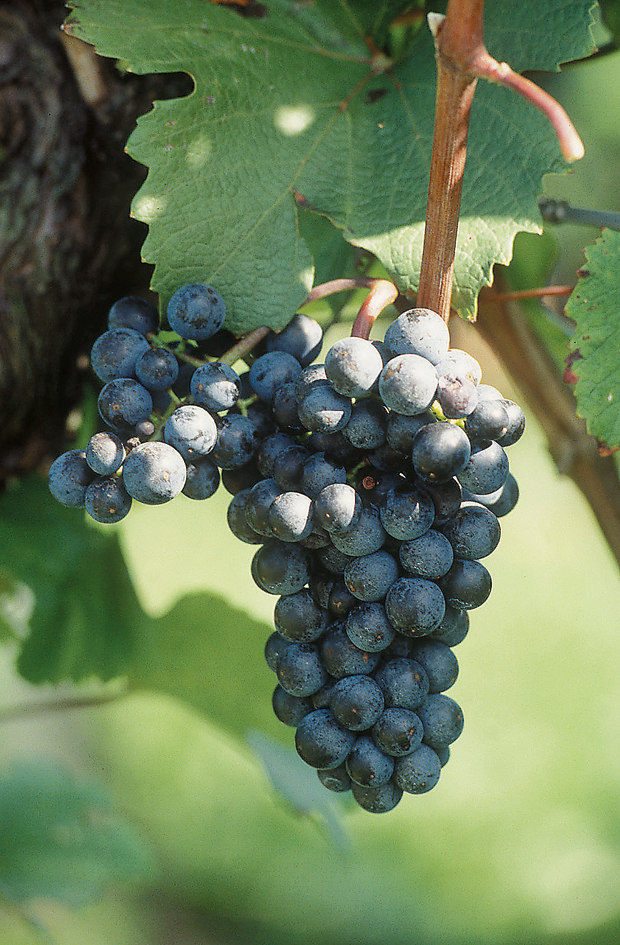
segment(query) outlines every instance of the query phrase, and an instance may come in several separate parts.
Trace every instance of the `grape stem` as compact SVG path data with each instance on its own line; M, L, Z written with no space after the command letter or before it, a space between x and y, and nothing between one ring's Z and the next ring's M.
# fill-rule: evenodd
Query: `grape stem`
M478 78L501 84L518 92L545 114L555 129L565 160L574 161L583 156L584 146L564 109L549 95L529 80L515 72L505 63L499 63L486 50L483 39L484 0L449 0L446 15L428 14L428 21L435 43L438 76L436 99L435 124L429 184L424 241L417 301L419 306L435 310L447 323L450 313L456 244L471 106Z
M265 326L260 326L244 336L218 359L219 362L232 366L236 361L244 358L270 331L269 327Z
M395 302L399 294L395 284L385 279L366 277L356 277L332 280L313 287L303 304L320 299L341 291L348 291L360 288L370 288L369 293L360 308L352 327L351 336L368 339L372 326L379 315L387 306Z

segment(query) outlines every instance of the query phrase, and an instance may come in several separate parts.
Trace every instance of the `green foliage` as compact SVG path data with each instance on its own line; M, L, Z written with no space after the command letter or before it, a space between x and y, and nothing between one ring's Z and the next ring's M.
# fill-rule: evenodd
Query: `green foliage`
M618 371L620 360L620 279L618 275L620 263L620 233L604 229L602 237L586 250L587 265L581 273L577 285L568 302L565 313L576 322L576 329L570 344L571 352L577 356L573 363L573 370L578 378L575 389L579 414L586 419L589 432L612 449L620 444L620 377Z
M150 225L143 256L156 266L153 283L164 305L173 290L186 281L201 280L214 284L227 299L228 327L239 334L261 324L282 327L303 300L313 280L313 255L299 222L299 205L328 217L350 243L372 251L405 292L417 289L433 125L436 72L431 36L425 27L417 32L402 58L389 64L373 58L365 41L384 42L388 25L404 4L336 3L320 0L310 5L271 0L263 18L241 17L234 9L197 0L171 5L164 0L74 0L69 30L89 42L103 55L120 58L135 73L186 71L194 78L195 91L185 99L159 102L139 122L127 145L131 156L149 167L149 177L134 199L133 214ZM542 174L563 167L555 137L542 116L509 91L483 83L477 92L472 117L456 266L454 304L463 313L472 316L479 287L490 282L494 262L508 262L516 231L540 229L536 201ZM591 52L590 0L523 0L519 4L498 0L489 4L485 37L491 53L520 69L556 69L559 63Z
M154 877L154 862L148 846L126 819L114 810L111 799L101 787L91 782L80 781L56 765L31 762L16 765L0 776L0 889L12 899L53 898L72 905L81 905L100 896L111 883L143 881Z
M272 630L266 625L218 597L205 594L185 595L162 619L142 621L135 643L132 680L137 686L162 692L183 700L229 732L242 736L251 728L258 728L290 743L290 735L274 717L268 696L277 681L266 666L263 656L265 642Z
M30 631L19 656L19 671L31 682L77 681L93 676L106 680L125 672L132 649L134 629L141 616L141 611L125 566L116 535L112 532L104 534L86 523L83 511L66 508L51 499L46 481L34 475L0 497L0 543L3 549L3 563L0 569L0 580L25 584L34 596L34 607L30 622Z

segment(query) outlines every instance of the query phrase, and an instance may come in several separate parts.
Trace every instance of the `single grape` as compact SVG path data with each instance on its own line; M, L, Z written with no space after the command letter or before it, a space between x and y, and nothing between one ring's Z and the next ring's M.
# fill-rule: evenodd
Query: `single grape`
M446 417L452 419L463 419L474 411L478 402L478 394L476 386L465 374L461 372L456 364L450 361L445 361L437 365L438 383L436 397Z
M437 374L435 368L428 360L415 354L403 354L391 359L383 369L379 378L379 391L384 404L399 414L412 415L423 413L433 402L437 388Z
M509 473L504 484L497 490L486 495L478 495L467 493L467 498L483 505L491 511L499 518L504 516L513 510L517 503L519 496L519 489L517 481L511 473Z
M276 673L280 685L288 694L300 697L310 696L321 688L327 680L327 673L322 662L317 648L311 644L293 643L283 652L279 660Z
M240 414L238 415L232 414L221 418L218 423L218 432L216 444L210 456L222 469L229 469L243 466L251 460L255 453L258 445L258 439L255 428L250 419Z
M427 532L433 523L435 516L435 509L432 501L426 494L419 490L401 490L391 489L385 497L384 503L380 508L380 514L381 522L386 532L392 537L402 541L418 538Z
M349 590L343 581L332 581L333 587L329 594L327 605L330 613L334 616L340 618L346 617L351 610L360 602Z
M461 708L454 700L442 694L430 694L416 710L424 729L423 742L434 749L443 749L456 740L462 732L464 722Z
M425 638L420 640L413 640L411 648L411 657L423 667L429 679L429 693L431 694L445 691L453 685L458 675L458 662L451 649L445 644L437 640Z
M438 363L447 355L450 342L449 330L446 324L437 313L425 308L415 308L402 314L394 321L389 326L385 333L385 343L394 355L405 354L414 354L424 357L434 364Z
M189 498L195 500L204 500L214 495L220 485L220 473L218 467L208 459L201 459L187 465L186 474L186 481L181 493Z
M100 432L93 435L88 442L85 455L87 463L93 471L99 475L106 476L113 475L121 466L125 457L125 449L121 440L116 434L109 432Z
M465 423L465 429L468 435L472 439L484 440L501 438L507 431L509 420L507 411L500 400L486 399L479 400L474 411L467 416Z
M123 328L130 328L144 335L157 331L159 324L159 315L156 307L142 297L134 296L127 296L116 301L109 310L108 317L108 329Z
M430 638L441 642L450 647L454 647L463 641L467 635L469 627L469 617L467 611L453 607L447 603L444 617L441 623L433 632Z
M375 674L375 679L382 690L386 708L395 707L404 708L417 711L418 707L427 698L429 690L429 680L422 666L410 658L396 658L384 663Z
M327 385L317 384L310 389L298 404L298 413L300 421L307 430L323 433L335 433L343 429L349 421L351 414L351 400L338 393Z
M310 712L314 710L312 702L309 697L300 697L291 695L278 684L273 692L272 701L272 707L277 718L286 725L297 727L303 718Z
M434 580L446 574L452 565L454 555L452 546L444 534L432 528L419 538L403 542L399 549L399 555L402 566L410 575L430 580Z
M279 387L271 402L271 417L274 423L278 428L287 432L295 434L303 432L303 427L299 419L298 412L298 408L294 382L290 381L285 383Z
M273 632L269 637L265 645L265 659L268 666L274 673L277 672L277 668L281 657L291 643L286 640L277 632Z
M346 766L344 764L334 769L328 769L324 770L320 769L317 772L319 779L325 788L331 791L341 793L351 790L351 780L346 770Z
M326 630L329 622L328 615L324 609L317 605L308 589L304 588L294 594L281 596L276 603L274 611L274 623L278 631L283 637L291 642L307 643L314 642L320 638Z
M177 381L179 370L179 364L174 354L166 349L160 348L150 348L142 353L138 358L135 364L135 376L149 391L166 391Z
M347 615L345 627L347 635L352 643L361 650L376 653L384 650L393 642L396 632L387 617L384 606L377 602L367 602L353 607Z
M314 319L298 312L283 330L278 333L270 332L265 341L266 352L280 351L291 355L297 359L303 367L309 365L319 354L322 346L323 336L323 331L319 323Z
M190 283L176 290L170 299L167 308L167 316L171 329L183 338L201 341L211 338L223 325L226 313L224 301L221 295L212 287L202 283Z
M137 381L131 378L118 378L107 382L100 392L98 399L98 409L103 420L111 426L120 430L132 427L144 420L148 420L153 410L153 400L150 393Z
M136 446L128 455L123 466L123 479L126 490L132 498L149 505L155 505L167 502L180 493L186 481L186 466L180 453L170 445L160 442L148 442Z
M129 513L132 504L132 500L119 477L111 476L102 479L98 479L91 483L86 490L85 497L85 506L88 513L95 521L108 524L119 522Z
M445 370L451 368L457 370L459 374L471 381L477 388L480 383L482 376L482 369L478 361L470 354L463 350L455 348L449 348L444 359L436 364L437 373L440 374Z
M523 433L525 428L525 415L521 407L511 400L501 399L502 406L506 409L508 416L508 423L506 431L501 437L497 438L497 442L504 448L512 445L519 440Z
M388 783L394 771L394 760L385 754L381 750L368 735L361 735L356 741L345 762L346 769L352 781L357 785L377 787Z
M74 449L63 453L51 464L48 475L48 481L50 492L58 502L68 507L84 507L87 488L95 478L95 474L87 462L85 451Z
M456 475L463 488L474 494L489 494L500 488L506 480L509 472L508 458L503 448L498 442L492 441L487 445L486 441L482 444L472 444L470 457L466 465Z
M358 805L368 812L375 813L383 813L388 812L394 808L399 802L402 797L403 792L401 788L391 780L385 784L378 786L365 786L352 782L351 789L353 795Z
M329 350L325 359L325 372L332 387L339 393L347 397L362 397L373 389L383 369L383 361L379 352L370 341L357 337L346 337L336 341Z
M358 674L370 674L375 670L380 661L380 653L372 653L362 650L353 644L341 624L334 624L321 642L321 656L326 669L331 676L337 679Z
M386 437L386 427L388 415L388 410L378 401L371 397L354 403L349 421L342 431L343 434L355 448L368 451L376 449L384 444Z
M348 484L339 482L325 486L314 499L313 510L315 521L329 533L334 534L348 531L359 522L363 509L362 503L355 490Z
M362 731L371 727L378 719L384 708L384 700L382 691L378 684L367 674L348 676L341 679L331 689L329 701L329 706L334 716L343 727L353 731Z
M417 714L411 710L399 707L390 707L385 709L373 727L371 733L374 742L385 754L395 757L401 757L409 754L417 749L422 742L423 732L423 726Z
M289 382L295 382L301 371L301 366L297 359L290 354L276 350L267 353L256 359L250 369L249 378L252 389L261 400L267 403L271 403L276 392L281 386Z
M165 442L174 447L183 457L188 462L201 459L211 453L215 446L218 434L216 424L212 416L200 406L193 404L186 404L176 408L165 423L164 430L164 436Z
M493 552L499 543L501 532L501 527L495 514L483 506L473 503L466 503L443 528L443 533L450 542L453 548L455 557L471 560L476 560L487 556Z
M439 579L438 583L445 597L447 603L458 609L472 609L481 605L486 601L491 591L492 585L491 575L485 567L477 561L456 559L452 566L445 576Z
M339 767L344 761L354 744L356 739L355 733L349 731L340 726L330 711L326 710L315 710L304 717L298 726L295 737L296 748L301 758L310 766L321 769L330 769Z
M240 378L233 368L224 363L215 361L207 363L196 368L192 375L190 385L191 393L196 403L205 409L213 413L229 410L237 403L240 395Z
M279 595L292 594L302 589L307 583L310 577L310 568L311 560L309 552L295 544L271 540L258 550L254 556L251 569L253 578L259 587L268 593Z
M137 359L144 353L149 351L150 347L144 336L138 332L127 328L109 329L95 341L91 350L90 360L93 370L99 379L105 383L118 378L129 378L134 376Z
M347 587L352 594L361 601L369 602L382 600L399 576L398 564L392 555L385 551L380 550L371 554L355 558L346 567L344 573L344 580Z
M437 754L427 744L422 744L413 752L395 761L394 778L397 785L407 793L419 794L428 792L436 785L440 777L441 765Z
M434 423L421 428L414 437L412 449L412 461L415 472L424 480L431 483L449 481L466 467L470 457L471 447L466 433L458 425L447 423Z
M297 542L309 536L313 528L312 511L312 500L304 494L290 491L282 493L275 498L269 509L269 522L273 536L285 542Z
M387 616L395 629L406 635L416 637L432 633L440 624L445 612L445 597L435 582L419 578L401 578L392 585L386 597L385 604Z
M246 512L246 504L250 489L243 489L235 494L228 507L227 512L227 519L228 525L233 535L243 542L251 544L262 544L265 536L259 533L249 524Z
M363 508L359 518L355 525L345 530L331 534L332 540L335 547L346 554L356 557L371 554L380 549L387 539L387 535L382 525L378 510L372 506Z

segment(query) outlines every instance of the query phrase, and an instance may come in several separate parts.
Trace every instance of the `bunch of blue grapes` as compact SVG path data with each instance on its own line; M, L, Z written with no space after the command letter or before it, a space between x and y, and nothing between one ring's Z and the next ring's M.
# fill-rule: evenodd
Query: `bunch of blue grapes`
M520 438L525 424L522 408L482 381L480 364L466 352L451 347L448 327L434 311L418 308L403 313L388 327L383 342L354 337L337 340L317 364L324 342L318 322L298 313L283 331L269 334L240 374L220 358L226 341L224 301L212 287L192 284L175 292L167 313L173 341L156 334L156 312L142 300L124 299L112 306L108 331L93 345L92 366L104 384L98 404L108 429L93 436L85 452L68 451L50 467L50 489L66 505L83 505L97 521L120 521L133 501L162 504L181 492L193 499L209 498L221 483L232 496L227 513L229 528L240 541L259 546L252 560L251 575L260 589L275 596L274 631L266 643L265 660L278 679L272 701L277 719L294 728L297 752L330 791L350 791L361 808L378 814L395 808L404 793L421 794L433 789L463 727L463 710L446 692L457 679L458 663L453 651L469 631L469 611L483 604L491 592L491 576L482 561L498 546L501 518L515 508L519 488L509 469L506 449Z

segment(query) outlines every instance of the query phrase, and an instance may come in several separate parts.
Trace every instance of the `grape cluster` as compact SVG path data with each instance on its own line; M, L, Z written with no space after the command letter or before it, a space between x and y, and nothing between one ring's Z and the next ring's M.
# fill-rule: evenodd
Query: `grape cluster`
M225 360L224 302L212 287L196 283L177 290L168 307L168 323L177 336L156 335L155 310L142 300L123 299L110 310L109 329L93 345L91 365L104 384L99 400L99 412L110 429L93 436L84 454L74 449L62 455L50 468L50 490L65 505L84 505L97 521L119 521L135 500L149 504L164 503L181 492L193 499L208 498L221 482L232 496L227 513L229 528L241 541L258 546L250 570L257 586L278 598L274 612L275 631L266 642L265 658L277 678L272 707L279 720L294 727L297 752L330 791L351 791L358 805L371 812L391 811L405 792L419 794L434 787L464 724L462 710L446 693L456 680L459 667L453 649L468 633L468 611L484 603L491 591L491 575L481 562L498 546L501 518L515 506L519 492L504 451L524 432L523 410L482 381L479 363L466 352L451 348L448 328L436 313L422 308L403 313L388 327L383 343L354 336L335 341L322 364L313 363L322 348L322 330L316 321L298 313L281 333L271 332L248 360L249 369L239 375Z

